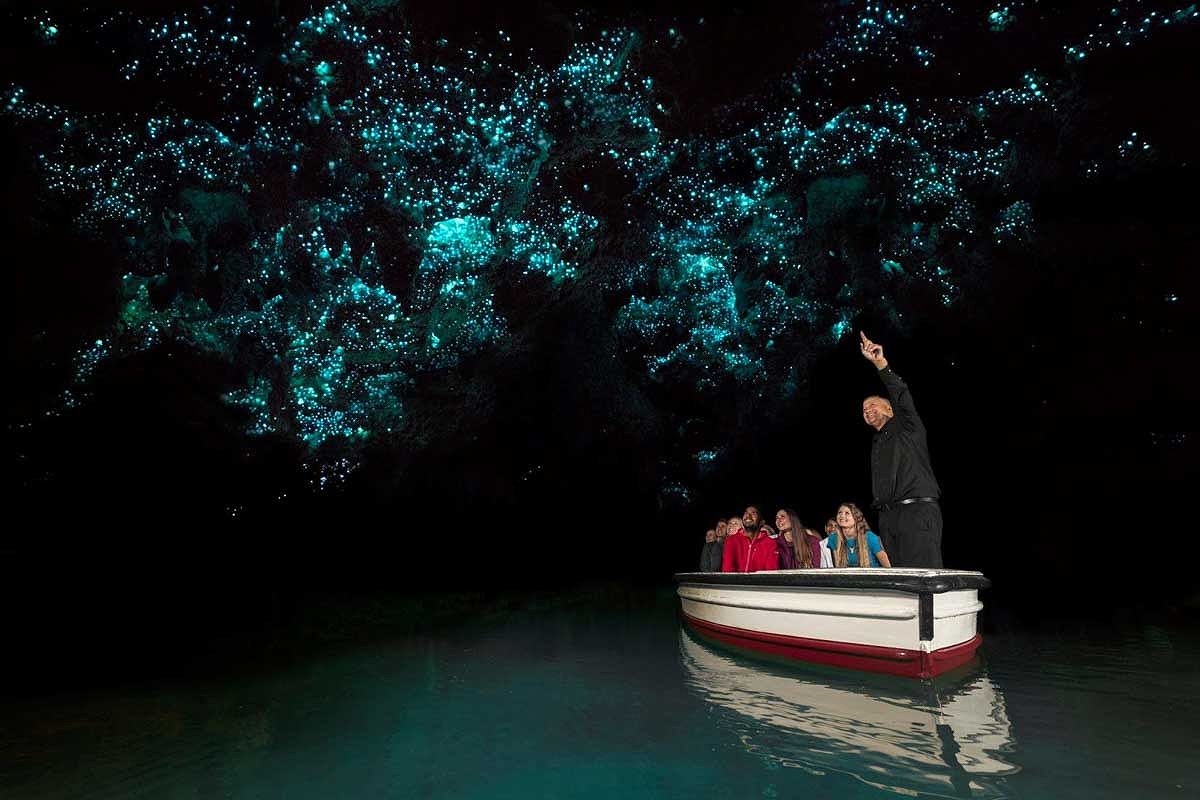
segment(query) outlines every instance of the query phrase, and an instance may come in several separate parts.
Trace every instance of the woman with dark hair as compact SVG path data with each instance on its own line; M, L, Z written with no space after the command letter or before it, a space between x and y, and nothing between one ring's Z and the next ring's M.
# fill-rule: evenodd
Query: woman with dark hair
M779 553L780 570L790 570L797 569L797 555L794 543L792 523L788 516L787 511L780 509L775 516L776 527L780 534L776 541Z
M890 561L878 536L869 530L864 516L859 508L853 503L843 503L838 509L836 520L838 531L829 535L827 547L832 551L834 564L838 567L891 567ZM861 558L861 553L867 553L867 559Z
M776 527L781 531L778 543L781 569L804 569L819 568L828 564L823 564L821 539L803 526L794 510L790 509L780 509L775 516Z

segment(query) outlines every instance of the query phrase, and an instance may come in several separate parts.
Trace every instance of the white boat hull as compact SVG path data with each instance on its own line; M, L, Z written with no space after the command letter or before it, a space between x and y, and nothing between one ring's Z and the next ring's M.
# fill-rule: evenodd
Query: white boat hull
M838 569L834 570L782 571L743 574L695 573L680 575L678 592L685 620L703 634L726 643L776 655L859 669L928 678L969 662L980 642L975 621L982 607L977 592L988 583L980 573L943 570Z

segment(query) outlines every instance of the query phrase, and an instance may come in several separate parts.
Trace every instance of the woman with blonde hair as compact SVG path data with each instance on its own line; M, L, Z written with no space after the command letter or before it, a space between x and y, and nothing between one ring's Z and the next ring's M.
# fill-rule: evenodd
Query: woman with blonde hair
M833 561L836 567L891 567L890 561L879 537L869 529L864 516L859 508L853 503L843 503L838 509L835 520L838 530L830 535L825 543L833 555ZM869 556L865 559L859 557L864 551Z

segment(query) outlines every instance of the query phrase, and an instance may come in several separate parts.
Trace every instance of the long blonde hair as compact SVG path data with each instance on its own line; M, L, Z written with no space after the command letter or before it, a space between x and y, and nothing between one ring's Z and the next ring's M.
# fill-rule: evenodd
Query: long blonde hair
M859 567L871 567L871 561L867 536L868 526L864 516L860 509L854 503L844 503L839 506L839 510L844 507L849 510L855 522L855 533L857 559ZM842 568L847 566L849 550L846 543L846 537L838 525L838 541L834 559L835 567Z

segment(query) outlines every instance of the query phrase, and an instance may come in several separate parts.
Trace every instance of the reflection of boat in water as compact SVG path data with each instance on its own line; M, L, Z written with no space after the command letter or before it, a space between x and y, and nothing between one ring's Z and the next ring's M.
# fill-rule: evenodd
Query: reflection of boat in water
M797 669L790 666L745 661L699 641L690 631L680 630L681 659L692 689L714 706L734 713L726 718L747 748L786 766L802 768L814 773L837 772L850 775L872 786L899 793L957 797L1002 797L998 777L1018 770L1003 759L1013 743L1001 693L981 670L954 682L949 678L917 683L894 678Z
M724 643L784 657L868 671L927 678L952 670L970 661L981 641L976 628L976 618L981 607L977 592L991 584L981 573L952 570L875 568L774 571L747 573L685 573L676 575L684 618L691 626Z

